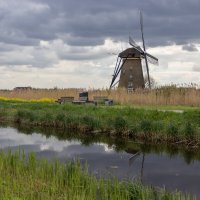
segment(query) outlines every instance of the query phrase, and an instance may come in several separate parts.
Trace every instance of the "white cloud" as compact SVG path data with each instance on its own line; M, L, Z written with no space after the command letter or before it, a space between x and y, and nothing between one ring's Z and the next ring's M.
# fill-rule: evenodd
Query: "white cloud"
M73 47L63 42L62 40L46 41L41 40L39 46L33 47L26 46L24 47L19 47L16 45L10 51L6 51L0 54L0 86L2 89L7 88L11 89L17 86L25 86L29 85L33 87L44 87L51 88L56 86L63 88L69 87L98 88L109 87L117 56L112 54L113 52L119 54L122 45L124 48L128 47L128 43L114 42L110 39L106 39L103 45L93 46L77 46ZM198 64L200 60L199 52L192 52L184 51L181 45L171 45L173 46L158 47L146 49L149 53L155 56L159 59L159 66L150 65L150 73L160 84L179 83L187 83L194 82L200 84L200 72ZM196 44L197 48L200 44Z
M160 84L167 84L174 83L178 84L185 83L191 83L191 82L195 83L200 84L200 71L198 67L198 63L200 63L200 52L197 51L193 52L184 51L181 45L175 45L171 46L159 47L153 49L149 49L152 53L154 55L159 58L159 66L154 67L150 68L150 72L153 77L157 80L158 80Z

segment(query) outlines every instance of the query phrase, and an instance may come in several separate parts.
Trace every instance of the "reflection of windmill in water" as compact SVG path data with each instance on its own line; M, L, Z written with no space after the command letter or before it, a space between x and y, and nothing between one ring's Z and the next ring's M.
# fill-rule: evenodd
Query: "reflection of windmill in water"
M143 31L143 19L141 11L140 14L140 22L142 39L143 45L143 49L135 43L131 37L129 35L129 43L132 47L125 50L121 52L118 56L112 80L110 85L110 89L117 85L119 82L118 87L125 88L129 90L133 90L137 88L143 88L146 86L145 85L142 68L142 62L141 64L142 59L145 59L146 69L147 69L148 85L150 89L151 87L148 63L149 62L153 64L157 64L159 60L155 57L146 52L146 50Z
M140 173L140 180L142 184L143 182L143 176L144 168L145 154L144 152L136 151L132 152L134 151L127 150L126 152L134 154L129 158L129 165L130 167L139 156L140 158L141 153L142 155L142 159Z

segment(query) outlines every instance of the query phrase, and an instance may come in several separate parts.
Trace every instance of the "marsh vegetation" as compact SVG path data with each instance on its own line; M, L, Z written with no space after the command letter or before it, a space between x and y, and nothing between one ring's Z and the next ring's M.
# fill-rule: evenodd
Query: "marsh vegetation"
M78 199L86 199L90 200L97 199L109 199L114 200L119 199L123 200L128 199L164 199L168 200L191 199L188 195L183 195L177 192L173 193L169 193L162 189L156 189L152 187L144 186L139 182L119 181L115 178L111 179L104 179L102 178L98 179L92 175L88 175L88 169L87 165L81 166L79 161L62 164L58 161L50 162L46 160L37 160L34 154L30 154L27 158L23 153L18 152L14 154L10 152L8 153L0 152L0 164L1 168L0 173L0 184L1 199Z
M169 151L177 147L189 149L189 152L198 150L200 146L200 110L198 106L200 105L200 90L193 88L179 88L168 87L149 91L139 90L129 94L123 90L110 92L108 97L113 99L116 105L111 107L100 105L96 106L86 105L82 106L69 104L61 105L56 104L54 101L61 96L71 96L78 97L79 90L33 90L20 92L10 91L0 91L0 111L0 123L10 123L22 127L27 126L31 129L35 127L45 128L49 127L59 131L54 132L57 138L68 137L64 133L65 130L73 131L87 143L93 138L108 136L111 138L118 138L120 141L116 148L131 148L130 143L126 143L130 138L139 143L137 149L143 148L141 142L148 146L159 144L170 146ZM24 156L23 153L9 154L1 152L0 157L1 176L0 181L1 182L0 191L3 199L12 199L16 198L27 199L64 199L68 198L73 199L121 199L191 199L179 193L169 193L163 190L142 185L140 182L120 181L113 179L106 180L102 178L98 179L94 176L88 174L87 166L83 167L78 161L62 164L58 161L48 163L48 160L37 160L33 154L28 157ZM88 93L91 100L94 96L103 96L108 95L108 90L92 90ZM174 109L181 109L182 113L174 112L170 112ZM144 151L148 152L148 148ZM199 158L199 154L195 154Z
M131 138L151 143L173 143L179 145L187 145L193 148L199 148L200 132L200 109L186 110L182 113L158 111L154 109L148 110L150 109L135 108L131 106L115 106L111 107L101 106L82 106L69 104L63 105L59 105L55 103L41 103L13 101L0 101L0 121L12 122L17 124L30 125L28 126L52 127L58 129L68 129L78 131L87 134L104 134L112 136Z
M131 93L127 93L127 90L119 89L108 91L110 90L104 89L88 89L89 95L89 99L92 100L96 96L107 96L111 99L113 99L115 103L122 105L143 105L141 106L148 105L168 105L181 106L179 105L186 106L200 106L200 91L199 86L193 84L187 85L182 85L178 86L174 85L165 86L157 88L151 90L145 89L147 90L143 90L138 89ZM9 98L16 99L38 101L36 100L50 101L54 101L63 96L72 96L78 99L79 93L84 89L61 89L55 88L53 89L34 89L22 91L8 90L0 90L0 97L4 98Z

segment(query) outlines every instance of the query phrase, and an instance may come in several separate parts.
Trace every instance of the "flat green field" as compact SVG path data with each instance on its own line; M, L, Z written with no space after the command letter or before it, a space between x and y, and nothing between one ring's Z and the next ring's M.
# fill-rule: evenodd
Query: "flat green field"
M178 110L185 111L196 110L200 110L200 107L194 106L187 106L175 105L177 106L173 105L134 105L131 107L141 109L156 110L167 110L171 111L176 110L174 111Z

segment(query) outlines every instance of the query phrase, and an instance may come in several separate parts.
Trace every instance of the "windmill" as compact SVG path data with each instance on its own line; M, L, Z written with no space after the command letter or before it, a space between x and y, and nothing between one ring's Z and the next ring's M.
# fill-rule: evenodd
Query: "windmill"
M133 39L129 35L129 43L132 47L125 50L120 53L119 53L115 67L114 72L110 86L110 89L114 87L118 84L118 87L123 87L129 89L127 90L132 90L138 88L144 88L145 86L142 68L142 59L145 59L146 69L147 69L148 87L151 88L151 87L148 62L152 63L153 64L158 64L158 59L150 54L146 52L145 41L144 42L143 22L143 18L141 10L140 13L140 19L141 35L142 39L143 49L138 45L137 45Z

